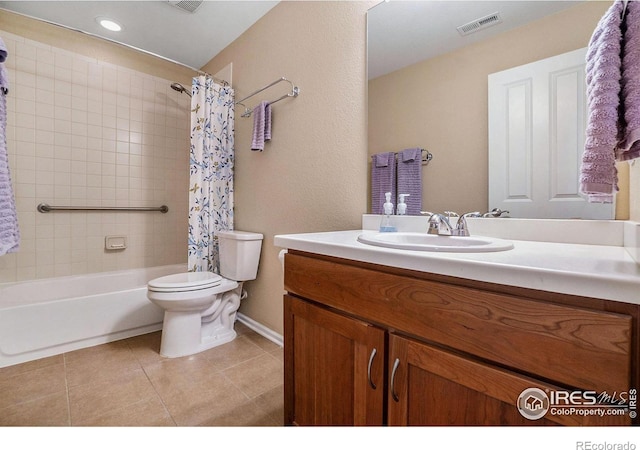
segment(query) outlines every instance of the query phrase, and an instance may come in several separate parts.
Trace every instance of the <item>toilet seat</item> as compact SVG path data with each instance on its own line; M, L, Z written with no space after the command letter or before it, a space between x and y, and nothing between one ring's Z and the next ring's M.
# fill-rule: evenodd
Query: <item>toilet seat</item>
M207 289L218 286L222 283L223 278L219 275L211 272L185 272L166 276L154 279L148 282L148 290L154 292L186 292Z

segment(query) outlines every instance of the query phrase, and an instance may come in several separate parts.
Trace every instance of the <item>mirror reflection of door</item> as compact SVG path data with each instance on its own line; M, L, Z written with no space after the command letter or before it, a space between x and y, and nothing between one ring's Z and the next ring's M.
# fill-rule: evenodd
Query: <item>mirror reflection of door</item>
M579 178L585 135L586 123L585 48L488 75L489 143L489 178L492 182L489 188L489 207L509 210L511 217L526 218L558 218L613 219L615 212L614 204L589 203L579 192Z

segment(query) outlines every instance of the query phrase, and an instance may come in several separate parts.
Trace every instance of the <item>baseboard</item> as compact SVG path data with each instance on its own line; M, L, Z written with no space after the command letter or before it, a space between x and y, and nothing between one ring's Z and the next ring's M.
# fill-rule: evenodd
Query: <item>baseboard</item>
M237 320L246 326L262 336L278 345L278 346L283 347L283 336L277 333L258 322L248 317L241 313L237 313Z

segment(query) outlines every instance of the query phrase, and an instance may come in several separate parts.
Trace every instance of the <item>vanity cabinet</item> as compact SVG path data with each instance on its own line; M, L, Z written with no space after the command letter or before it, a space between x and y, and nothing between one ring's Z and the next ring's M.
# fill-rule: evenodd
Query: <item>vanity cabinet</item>
M638 306L615 302L536 291L382 266L290 250L285 259L285 422L294 425L621 425L632 423L629 414L603 417L549 414L535 421L522 416L516 407L519 395L528 388L537 388L547 392L588 390L616 395L638 385Z
M285 308L287 312L287 328L285 332L295 344L288 346L293 350L287 363L295 365L295 369L286 372L285 395L292 403L287 410L287 423L301 425L375 425L383 423L383 411L385 351L385 331L367 323L335 313L290 296L285 296Z

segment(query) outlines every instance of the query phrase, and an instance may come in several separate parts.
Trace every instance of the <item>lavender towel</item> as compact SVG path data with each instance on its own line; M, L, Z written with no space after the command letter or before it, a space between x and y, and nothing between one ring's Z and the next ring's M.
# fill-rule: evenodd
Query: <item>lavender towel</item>
M373 214L383 214L383 205L385 201L385 192L392 192L391 198L395 207L396 199L396 174L395 153L391 152L377 154L372 155L371 172L371 210Z
M8 53L6 46L4 42L0 37L0 92L7 95L9 86L8 79L7 70L3 63L4 63L7 57Z
M271 140L271 108L269 102L263 101L253 109L254 121L252 143L251 149L254 151L263 151L264 149L265 142Z
M622 85L621 106L625 116L621 126L622 139L616 150L616 158L621 161L630 160L640 157L640 34L640 4L636 1L629 1L627 5L623 40L622 73Z
M420 148L410 148L399 152L397 174L397 189L398 195L403 194L411 194L405 200L407 206L406 215L419 215L422 208L422 152Z
M7 51L4 42L0 39L0 70L0 86L3 90L0 94L0 255L11 253L18 251L20 237L19 233L15 203L12 187L8 161L8 155L6 143L6 120L7 116L6 107L6 93L8 90L8 82L5 76L4 62L7 56Z
M617 188L617 171L615 167L615 150L618 138L618 114L621 72L621 30L623 6L621 0L617 0L608 10L598 23L587 48L586 67L587 100L588 114L585 144L580 177L580 191L587 195L589 201L609 203L613 201L613 195Z

